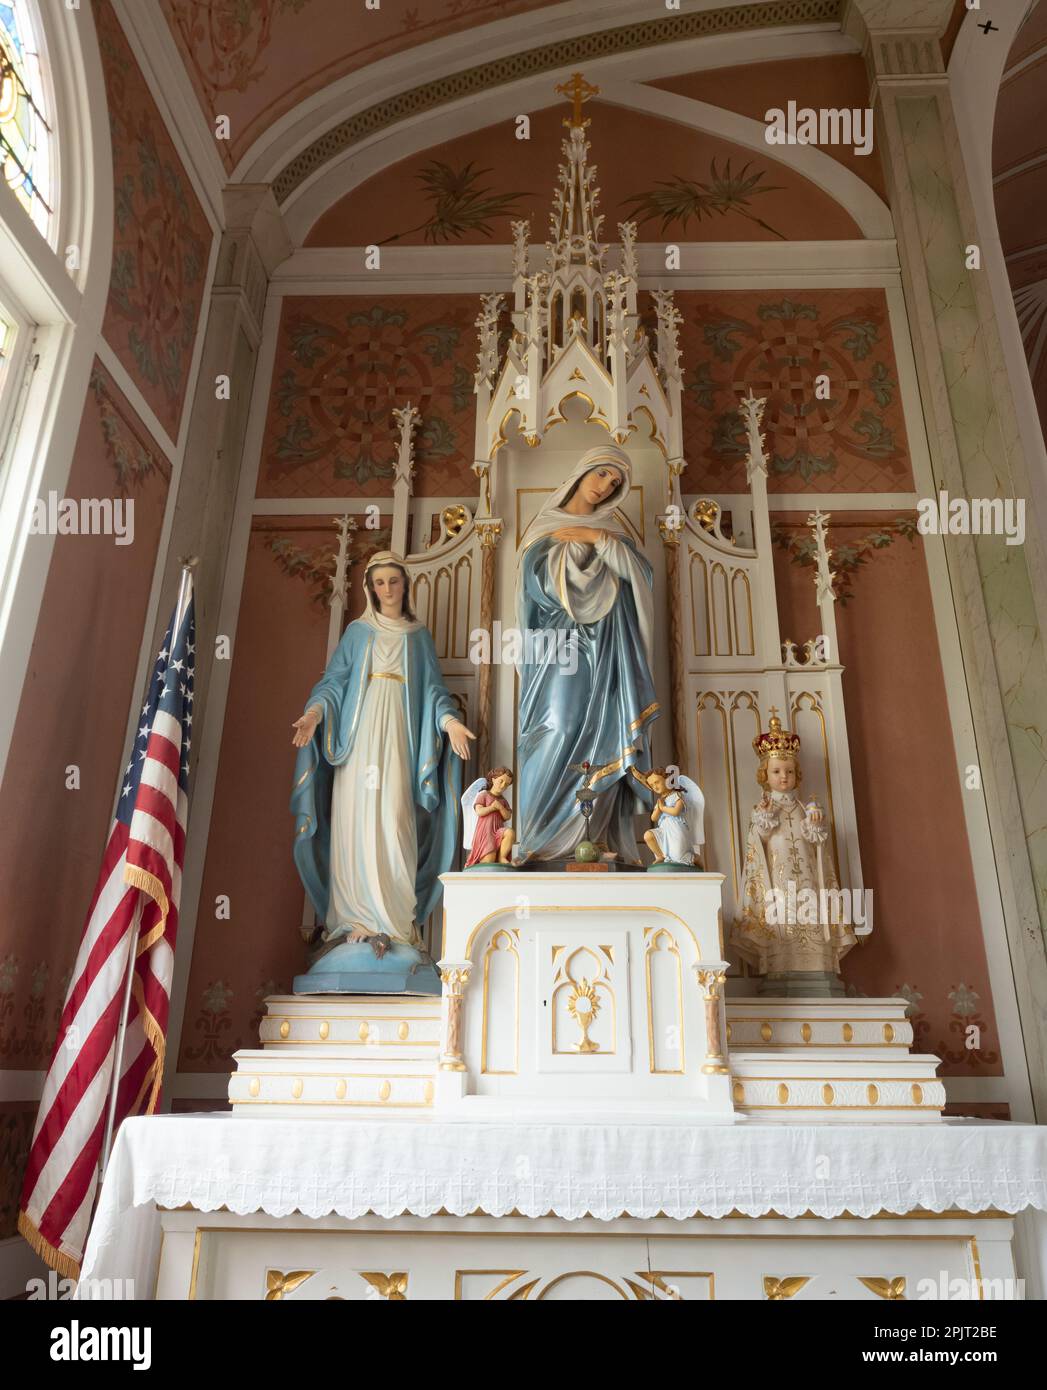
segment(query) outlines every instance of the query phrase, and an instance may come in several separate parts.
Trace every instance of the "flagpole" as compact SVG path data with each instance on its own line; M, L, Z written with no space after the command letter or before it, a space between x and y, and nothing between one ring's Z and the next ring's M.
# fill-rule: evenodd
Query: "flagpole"
M114 1057L110 1085L107 1119L100 1162L100 1181L104 1177L111 1152L130 1002L137 952L137 945L143 904L139 897L129 934L128 960L121 1014L114 1045ZM198 562L197 557L181 557L182 569L171 634L172 647L176 643L188 606L192 572Z

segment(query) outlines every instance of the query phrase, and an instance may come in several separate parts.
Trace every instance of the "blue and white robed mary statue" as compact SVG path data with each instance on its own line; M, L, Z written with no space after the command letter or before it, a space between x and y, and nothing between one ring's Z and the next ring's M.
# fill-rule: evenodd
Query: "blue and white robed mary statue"
M518 745L520 844L526 858L543 861L567 858L584 835L575 795L582 782L578 769L587 762L594 803L589 834L629 863L638 863L633 815L643 807L630 783L630 767L649 764L649 728L659 712L652 679L653 571L616 514L632 488L631 463L625 451L609 443L588 450L524 533L518 561L517 592L518 623L524 633L563 634L574 649L569 666L556 660L564 641L525 641L526 658L520 670Z
M294 858L329 949L294 983L295 993L349 992L440 993L439 976L422 946L418 926L437 905L442 887L437 876L451 868L457 844L461 767L473 735L459 719L456 704L444 684L430 631L411 611L407 573L400 556L384 551L371 558L363 578L368 601L363 615L349 624L295 726L294 743L298 748L291 805L295 818Z

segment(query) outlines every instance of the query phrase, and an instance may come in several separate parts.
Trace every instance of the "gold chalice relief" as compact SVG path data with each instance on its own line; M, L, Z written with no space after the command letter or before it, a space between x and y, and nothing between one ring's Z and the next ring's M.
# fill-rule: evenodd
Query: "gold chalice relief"
M599 1051L599 1044L588 1037L588 1031L600 1011L600 1005L595 988L584 976L580 983L575 984L567 1002L568 1011L581 1030L581 1039L573 1045L575 1051L581 1053L594 1053Z

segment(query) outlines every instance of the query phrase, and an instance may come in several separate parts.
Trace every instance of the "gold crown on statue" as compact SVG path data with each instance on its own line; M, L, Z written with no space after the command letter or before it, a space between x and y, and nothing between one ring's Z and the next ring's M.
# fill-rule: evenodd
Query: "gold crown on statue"
M754 751L760 759L772 756L798 758L801 745L799 735L783 730L775 708L772 705L768 732L758 734L752 744Z

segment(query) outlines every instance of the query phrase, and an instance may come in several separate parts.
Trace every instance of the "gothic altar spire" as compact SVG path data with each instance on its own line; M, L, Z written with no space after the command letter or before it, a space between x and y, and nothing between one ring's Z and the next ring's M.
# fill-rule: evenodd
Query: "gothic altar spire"
M667 290L658 297L659 342L657 363L651 355L638 313L639 252L636 223L619 223L620 249L605 266L608 247L602 243L596 166L589 163L588 118L582 115L583 105L601 92L578 71L554 90L571 102L550 214L550 230L544 266L531 264L529 222L513 222L511 336L504 351L499 351L497 295L485 295L478 320L479 348L476 377L477 425L474 470L483 481L482 495L489 507L490 467L512 428L530 447L538 447L549 430L564 422L563 405L580 399L587 408L587 421L605 429L615 443L626 444L638 432L666 457L666 502L680 504L678 476L683 467L681 425L681 374L677 334L680 317Z
M581 115L582 103L600 93L600 88L587 82L580 72L576 72L568 83L557 85L555 91L572 99L572 115L562 121L568 130L568 138L561 142L566 164L561 164L550 216L549 269L552 274L569 266L584 266L597 273L602 273L605 248L599 243L599 234L604 218L597 210L600 190L596 184L597 167L588 165L589 143L584 133L590 122Z

